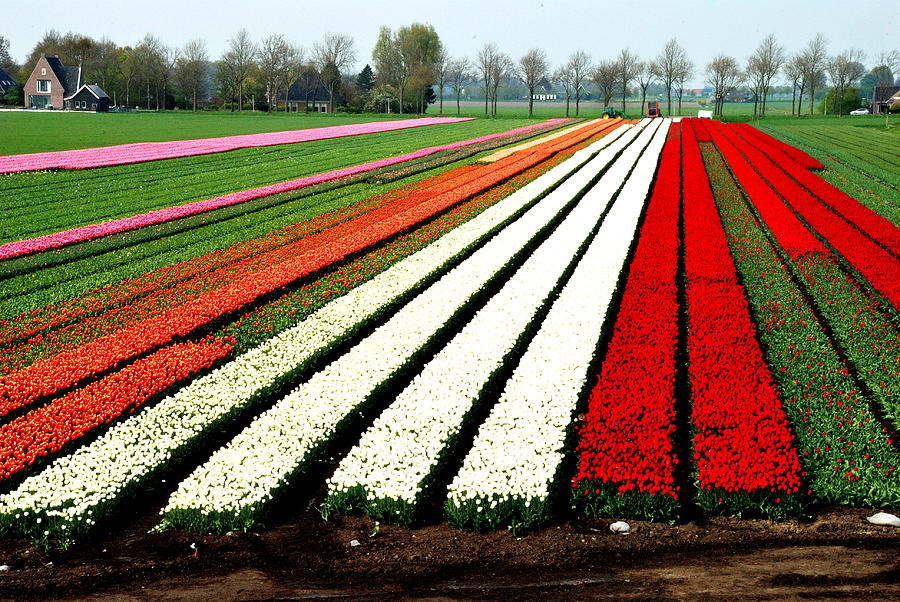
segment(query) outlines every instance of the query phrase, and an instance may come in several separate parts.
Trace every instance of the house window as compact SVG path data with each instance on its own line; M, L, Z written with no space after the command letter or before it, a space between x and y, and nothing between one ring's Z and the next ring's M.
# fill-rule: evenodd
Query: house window
M37 80L37 92L49 93L51 90L51 84L50 80Z
M46 76L46 68L42 68L41 70L41 74L42 76Z

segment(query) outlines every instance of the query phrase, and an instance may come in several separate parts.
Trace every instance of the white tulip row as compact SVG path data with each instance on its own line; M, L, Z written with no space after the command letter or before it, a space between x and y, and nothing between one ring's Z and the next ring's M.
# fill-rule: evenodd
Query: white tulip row
M528 527L545 521L550 517L551 493L558 491L565 443L588 373L620 274L624 268L645 200L652 182L668 129L667 121L657 132L621 191L596 236L558 297L508 382L499 400L480 429L460 471L450 486L446 509L449 520L454 525L482 529L516 525Z
M249 527L268 505L347 423L364 410L368 401L417 356L441 330L447 326L474 295L505 269L508 263L570 204L572 200L616 154L625 135L614 132L591 150L607 147L517 220L506 227L468 258L395 313L393 317L348 351L253 421L247 428L182 482L164 509L164 523L174 526L203 530L241 529Z
M88 529L99 516L107 514L121 499L141 485L151 484L170 464L200 442L219 425L246 410L304 366L389 308L392 303L413 291L423 279L440 272L450 262L469 250L584 163L592 154L621 134L614 131L600 142L582 150L547 173L418 252L315 312L302 322L189 385L150 408L110 429L104 436L51 464L43 471L23 481L18 488L0 497L0 530L26 534L43 534L44 530L66 539Z
M427 500L431 499L432 485L444 461L454 454L453 444L492 378L503 366L560 283L595 229L604 213L658 127L657 122L644 129L636 129L640 134L551 235L528 259L503 287L425 367L382 414L342 462L329 482L328 508L343 510L359 507L375 518L408 524L415 521ZM551 355L567 355L568 351L555 350Z

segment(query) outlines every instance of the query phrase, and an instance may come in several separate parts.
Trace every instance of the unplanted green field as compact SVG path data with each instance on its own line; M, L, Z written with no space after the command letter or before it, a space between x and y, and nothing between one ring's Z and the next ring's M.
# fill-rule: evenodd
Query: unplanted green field
M0 111L0 131L16 135L4 135L0 141L0 155L78 149L138 142L151 142L193 139L346 125L365 122L418 117L414 115L340 114L296 113L292 114L253 112L234 113L222 111L192 113L180 111L123 113L97 113L50 111ZM428 116L433 116L436 111L430 111Z

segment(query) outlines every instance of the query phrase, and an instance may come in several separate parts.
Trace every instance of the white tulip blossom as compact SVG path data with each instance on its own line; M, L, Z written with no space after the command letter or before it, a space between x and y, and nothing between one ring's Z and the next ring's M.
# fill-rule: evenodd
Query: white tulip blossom
M481 426L461 469L450 486L446 510L451 524L479 529L516 525L527 527L549 519L551 490L558 487L566 438L598 344L619 277L624 268L640 217L668 131L668 122L663 123L623 187L593 240L532 340L487 419ZM487 510L479 512L477 508L486 506Z
M547 189L593 154L599 154L457 266L396 312L386 323L253 421L247 428L181 483L164 510L166 523L174 526L203 529L247 528L278 492L293 479L326 443L336 436L342 425L429 343L438 331L450 322L478 291L504 270L507 265L527 244L553 221L617 154L626 129L620 128L547 174L555 178L530 189L531 197Z
M155 486L155 479L184 454L203 443L208 434L233 417L251 409L253 405L286 378L390 308L392 304L421 285L422 280L440 274L449 264L485 239L569 175L603 147L615 140L626 128L622 127L585 149L419 251L319 309L296 326L285 331L110 429L96 440L59 459L6 494L0 495L0 530L37 535L44 529L38 527L46 517L53 533L67 539L89 530L96 518L108 514L125 497L133 494L142 486ZM222 486L206 486L204 491L194 491L194 495L207 498L214 507L246 508L246 504L223 501ZM383 353L391 353L391 347L400 341L384 341ZM360 365L358 375L361 381L369 369ZM343 381L332 388L338 392L346 385ZM373 372L368 378L380 377Z
M441 460L453 454L453 448L447 448L464 427L467 418L494 374L508 361L509 356L587 243L608 206L624 183L658 129L659 121L634 130L620 139L624 143L632 142L596 184L592 186L564 220L505 284L452 340L424 368L378 419L341 463L329 483L329 505L345 510L358 505L378 519L391 520L401 508L401 522L411 522L428 496L428 486L441 467ZM639 178L644 194L636 203L631 192L621 201L625 205L636 205L635 225L659 156L657 144L639 165L650 165L648 180L642 168ZM581 390L568 375L559 388L574 400ZM635 230L623 234L621 220L615 218L608 228L618 229L613 236L627 235L625 253ZM590 360L595 344L575 351ZM482 504L488 512L497 509L495 500L485 499ZM569 350L554 349L550 355L569 357ZM554 369L566 363L547 358ZM545 374L547 379L554 379L556 374ZM362 491L366 502L360 503ZM567 326L573 327L570 315Z

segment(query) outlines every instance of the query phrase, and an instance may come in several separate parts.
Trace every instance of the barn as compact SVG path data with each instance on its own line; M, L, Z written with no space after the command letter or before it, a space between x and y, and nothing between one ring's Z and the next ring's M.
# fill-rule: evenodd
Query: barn
M72 95L64 99L66 109L81 111L108 112L110 105L110 98L97 84L92 85L83 85Z

